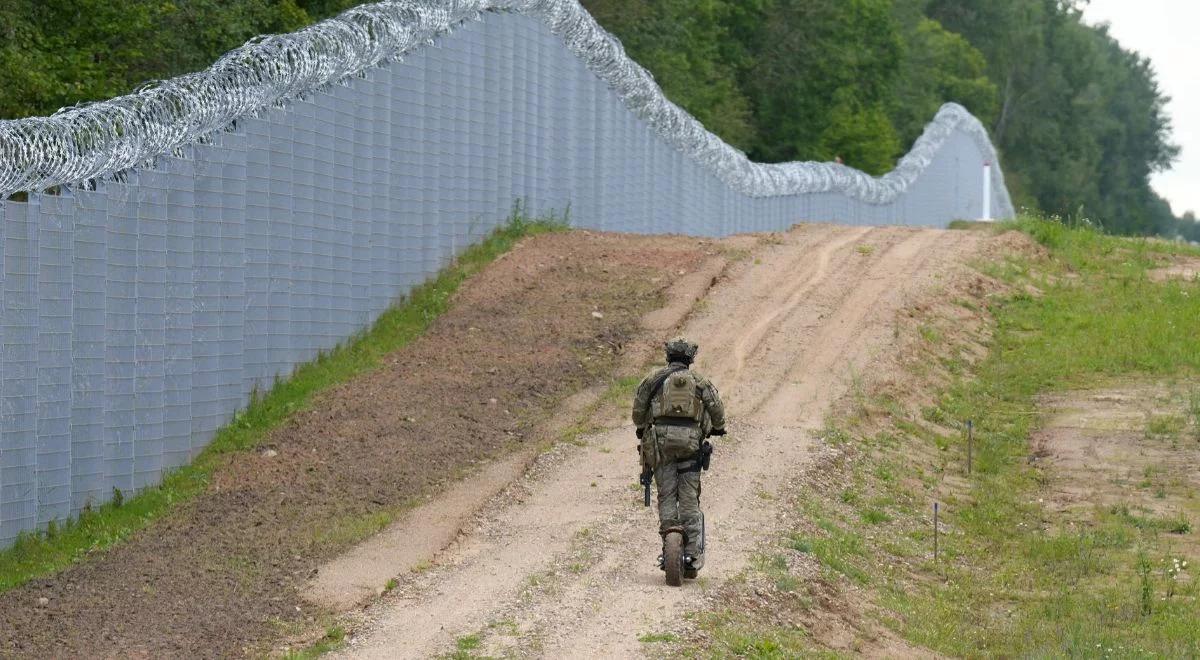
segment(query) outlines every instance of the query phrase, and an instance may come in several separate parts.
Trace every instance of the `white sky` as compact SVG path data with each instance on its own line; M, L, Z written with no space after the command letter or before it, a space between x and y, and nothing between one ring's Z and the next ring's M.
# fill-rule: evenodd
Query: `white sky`
M1178 216L1191 209L1200 215L1200 3L1195 0L1091 0L1084 12L1085 19L1092 24L1106 22L1111 25L1110 32L1125 48L1134 50L1151 59L1162 91L1172 99L1166 108L1173 125L1173 142L1181 146L1182 150L1172 170L1154 175L1152 183L1157 192L1171 202L1174 211Z

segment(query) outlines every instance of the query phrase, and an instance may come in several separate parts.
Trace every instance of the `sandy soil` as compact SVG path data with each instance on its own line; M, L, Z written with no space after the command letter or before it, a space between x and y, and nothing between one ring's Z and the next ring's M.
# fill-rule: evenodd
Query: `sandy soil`
M606 430L584 438L584 447L563 445L536 460L522 478L485 504L464 531L429 567L402 575L395 590L350 621L352 637L343 655L374 657L429 657L452 651L460 637L480 635L479 653L550 657L628 657L642 654L639 635L663 629L744 568L776 513L772 504L787 482L814 465L821 446L815 437L831 404L855 386L876 353L892 347L895 315L918 299L935 295L939 278L954 264L975 253L985 238L981 233L893 228L856 228L807 225L759 241L751 256L737 263L697 306L682 330L702 344L698 367L720 387L732 416L731 434L719 442L712 470L705 475L703 503L708 525L707 563L701 579L678 589L666 588L653 562L659 545L653 511L641 506L632 430L623 416L604 419Z

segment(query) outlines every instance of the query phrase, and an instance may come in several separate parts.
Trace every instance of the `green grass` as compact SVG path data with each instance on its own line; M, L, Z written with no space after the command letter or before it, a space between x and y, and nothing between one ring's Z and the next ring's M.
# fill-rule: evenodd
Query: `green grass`
M998 328L990 354L973 376L952 386L938 407L947 419L976 421L975 472L970 481L970 498L945 510L945 518L959 533L942 537L948 561L933 569L940 579L917 586L898 580L881 600L897 614L895 626L910 640L951 655L1052 656L1185 656L1200 653L1200 622L1197 581L1182 583L1167 578L1162 568L1175 552L1167 537L1190 533L1190 523L1184 517L1162 518L1131 513L1127 506L1101 510L1084 530L1047 528L1038 498L1044 478L1029 462L1029 439L1038 422L1033 398L1038 394L1130 379L1193 377L1200 372L1200 347L1195 334L1200 316L1200 286L1186 282L1153 283L1147 275L1157 255L1177 249L1191 254L1193 250L1156 242L1114 238L1085 227L1069 228L1049 220L1024 218L1012 224L1051 249L1050 261L1011 260L993 272L1016 285L1017 293L992 308ZM1146 431L1152 435L1176 434L1185 426L1182 418L1151 418ZM1023 292L1025 283L1037 286L1043 295L1035 297Z
M460 651L471 651L480 647L482 643L482 637L478 634L472 634L460 637L456 640L456 649Z
M308 647L303 649L290 651L283 656L288 660L312 660L326 654L340 649L345 643L345 630L339 626L335 626L328 629L325 635L319 641Z
M464 281L510 249L523 237L564 228L565 224L553 217L540 220L525 219L518 205L511 219L484 241L465 250L451 266L411 292L404 301L385 312L371 328L311 362L298 367L289 378L276 383L267 394L253 393L250 403L216 434L215 438L191 464L166 474L161 484L134 494L116 492L111 503L84 511L76 520L58 523L43 533L22 535L11 548L0 551L0 592L58 571L91 554L115 545L178 505L204 491L213 472L234 453L254 449L271 430L277 427L293 413L306 409L314 394L377 367L384 356L402 347L421 335L434 319L447 310L450 298ZM375 516L347 522L324 534L329 542L361 537L389 522Z
M1172 437L1177 435L1187 426L1187 421L1183 416L1175 415L1152 415L1147 422L1147 435L1152 437L1155 436L1165 436Z
M698 624L710 638L711 644L705 655L714 658L748 658L756 660L779 660L804 657L813 657L805 632L801 629L764 625L741 613L732 610L703 613L696 617Z

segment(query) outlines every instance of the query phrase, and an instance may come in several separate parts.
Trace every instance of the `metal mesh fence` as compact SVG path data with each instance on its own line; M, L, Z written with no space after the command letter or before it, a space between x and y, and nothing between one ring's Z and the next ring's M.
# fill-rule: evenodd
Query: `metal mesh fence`
M31 193L27 202L0 201L0 543L111 497L114 487L127 493L158 482L164 471L189 461L248 398L249 393L344 340L503 221L516 199L533 215L570 210L572 224L597 230L711 235L782 229L798 221L938 225L983 214L984 164L996 156L978 122L958 106L946 106L896 172L878 180L834 164L752 164L679 113L574 1L520 3L383 3L340 19L355 29L331 25L250 45L278 59L267 76L237 67L251 56L236 50L206 74L245 88L214 109L183 97L217 89L199 79L155 87L148 99L112 101L125 119L150 106L158 109L130 130L109 132L112 108L86 108L45 119L0 123L0 192L67 184L54 194ZM429 47L416 46L482 8L512 8L460 26ZM990 184L997 217L1012 215L999 170Z

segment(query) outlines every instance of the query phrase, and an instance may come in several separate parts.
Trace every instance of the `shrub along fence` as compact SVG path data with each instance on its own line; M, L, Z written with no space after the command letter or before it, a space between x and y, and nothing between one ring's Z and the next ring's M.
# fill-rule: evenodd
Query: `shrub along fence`
M382 310L500 224L518 199L529 216L565 212L574 226L610 231L707 235L782 229L800 221L943 226L955 219L1013 215L987 132L961 106L946 105L895 171L880 178L828 163L756 164L725 144L664 98L654 82L574 0L511 2L417 0L367 5L294 34L257 39L202 72L153 85L131 96L66 110L48 118L0 121L0 200L24 191L24 201L0 201L0 544L112 497L158 483L164 471L189 461L252 393L368 325Z

